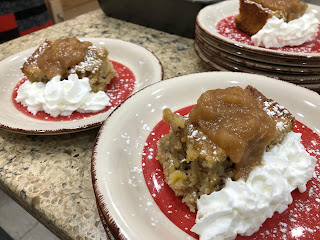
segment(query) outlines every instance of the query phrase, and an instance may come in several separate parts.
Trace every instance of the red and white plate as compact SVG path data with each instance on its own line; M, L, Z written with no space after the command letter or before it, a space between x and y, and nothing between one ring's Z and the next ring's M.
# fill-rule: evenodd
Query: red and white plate
M156 56L143 47L131 43L116 39L98 38L84 38L79 40L92 42L96 46L105 46L109 52L109 58L113 63L117 71L118 69L119 78L113 79L106 90L108 95L111 96L111 106L95 114L81 114L73 113L70 118L59 117L55 119L51 117L43 112L39 112L37 116L33 116L20 106L13 99L14 92L17 85L24 78L20 68L27 58L35 51L36 47L22 51L5 59L0 62L0 75L1 83L0 106L1 110L0 119L0 128L16 132L30 134L60 134L84 130L95 127L100 126L102 123L119 104L133 93L138 91L147 86L163 79L163 71L161 63ZM135 80L127 78L127 74L134 76ZM122 75L124 69L129 71Z
M211 72L187 75L156 83L138 92L122 103L109 117L102 126L97 137L92 157L92 177L93 185L101 218L107 231L117 239L155 239L188 239L199 238L189 230L194 224L195 214L190 213L188 209L166 184L164 180L161 167L155 158L157 152L156 143L160 136L168 132L169 127L161 121L162 117L162 109L168 107L183 114L187 113L196 102L200 95L206 90L234 86L244 87L249 84L256 88L269 98L274 99L287 108L297 119L295 131L302 133L303 143L307 150L318 159L315 177L309 182L307 191L302 194L297 191L293 192L294 201L283 214L276 214L265 222L260 231L250 237L237 237L242 239L320 239L320 229L318 225L320 218L319 212L320 190L319 183L320 137L320 96L316 93L301 87L282 81L253 74L226 72Z
M320 52L316 50L320 48L320 42L319 44L320 34L314 42L310 43L306 43L297 47L284 47L280 49L269 49L261 47L253 46L250 36L246 35L235 28L232 18L239 13L239 0L227 0L220 3L210 5L200 10L197 16L196 23L200 30L213 40L218 41L230 46L243 50L269 56L274 56L282 58L316 60L320 60ZM309 5L307 12L314 10L317 11L316 17L320 19L320 6L312 4Z
M262 47L254 46L250 36L237 29L234 21L235 17L239 12L239 0L227 0L220 3L209 5L200 10L197 16L195 29L195 50L199 58L215 69L220 70L235 71L258 74L290 82L320 92L320 24L318 33L315 40L293 47L287 46L280 48L269 49ZM320 6L309 4L307 11L317 11L316 15L320 20Z

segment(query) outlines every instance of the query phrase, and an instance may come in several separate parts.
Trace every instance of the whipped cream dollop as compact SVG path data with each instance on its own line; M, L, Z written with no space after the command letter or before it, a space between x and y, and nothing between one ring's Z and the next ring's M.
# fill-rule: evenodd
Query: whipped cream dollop
M298 46L306 42L314 40L317 36L319 21L316 17L315 12L311 12L305 14L299 18L291 21L287 23L282 19L280 19L274 16L268 19L266 23L262 29L254 35L251 38L255 46L262 46L268 48L279 48L285 46Z
M84 112L97 112L103 109L107 106L110 106L110 99L105 92L101 91L95 93L91 91L91 89L88 78L79 79L76 74L69 75L67 80L62 80L61 82L60 76L56 76L46 83L40 82L34 82L32 83L28 80L21 85L17 91L17 96L15 100L25 106L27 106L28 111L35 115L39 111L43 111L52 116L53 117L57 117L58 115L67 116L71 115L73 111Z
M301 143L301 133L289 132L282 143L275 146L269 151L264 153L262 165L254 169L249 175L247 180L240 179L237 181L227 180L225 187L221 190L208 195L202 195L197 203L198 209L196 223L191 230L199 234L201 240L207 240L211 239L218 240L235 239L237 234L249 236L256 232L267 218L271 218L275 212L281 213L287 209L288 205L292 203L291 191L297 188L303 193L306 189L306 183L312 178L316 162L316 158L310 156Z

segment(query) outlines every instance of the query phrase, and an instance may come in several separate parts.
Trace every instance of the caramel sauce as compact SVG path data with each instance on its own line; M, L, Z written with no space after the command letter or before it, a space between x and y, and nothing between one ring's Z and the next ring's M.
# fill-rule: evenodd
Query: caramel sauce
M236 166L235 180L247 177L252 169L260 164L266 146L274 138L276 130L276 124L258 104L257 100L245 90L239 87L232 87L225 89L209 90L201 95L196 105L190 112L189 118L192 123L198 125L201 131L205 133L212 141L224 150L231 160Z
M49 79L59 75L62 77L68 70L68 68L72 67L84 60L85 54L89 46L92 46L92 43L88 42L82 42L75 38L64 38L66 39L61 39L54 41L52 45L45 49L44 53L37 59L37 64L40 69Z

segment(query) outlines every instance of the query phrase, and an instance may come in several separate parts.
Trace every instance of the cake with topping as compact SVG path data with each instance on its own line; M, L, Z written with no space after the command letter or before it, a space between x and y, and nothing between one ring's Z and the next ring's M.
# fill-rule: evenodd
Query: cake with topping
M21 68L22 71L27 78L22 80L21 84L17 90L16 102L21 103L22 106L27 107L27 111L35 115L39 112L43 111L53 117L64 116L69 116L75 111L83 113L95 113L101 111L111 105L110 98L107 94L106 87L117 74L112 64L108 58L108 50L104 47L96 47L91 42L85 41L80 41L76 38L66 38L53 41L47 40L39 46L31 56L26 61Z
M159 140L157 158L162 166L166 181L177 196L181 196L184 203L194 212L197 208L197 201L203 194L207 195L220 190L224 187L226 179L246 179L250 172L261 163L262 153L271 149L283 139L294 128L294 118L288 110L281 106L276 101L267 98L256 89L248 85L245 89L238 87L232 87L225 89L210 90L202 94L195 106L188 115L184 117L174 113L169 109L163 110L163 120L171 126L170 132Z
M77 74L79 79L86 77L88 77L91 88L93 92L104 91L106 87L110 82L113 77L117 76L116 72L113 67L108 58L108 52L106 48L93 46L91 42L85 41L82 42L75 38L65 38L54 41L47 40L42 44L41 44L22 66L21 70L30 82L47 82L54 77L58 75L60 76L61 80L67 79L70 74Z
M250 35L254 35L260 30L261 30L266 23L268 19L274 16L280 19L284 19L285 22L289 22L302 16L306 11L308 5L301 0L240 0L239 14L235 20L236 27L240 30Z

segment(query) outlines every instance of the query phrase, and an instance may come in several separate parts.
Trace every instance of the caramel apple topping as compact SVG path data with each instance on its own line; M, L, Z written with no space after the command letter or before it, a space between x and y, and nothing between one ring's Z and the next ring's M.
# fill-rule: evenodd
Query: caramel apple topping
M37 60L37 64L40 69L49 79L59 75L62 77L68 72L68 69L76 65L84 60L85 54L89 46L92 46L92 43L88 42L82 42L75 38L66 38L64 39L59 39L53 42L53 44L47 47L44 52Z
M235 180L242 178L246 178L252 169L261 163L262 156L266 147L274 137L276 132L276 124L260 106L257 101L248 91L238 87L231 87L224 89L210 90L202 94L197 103L190 113L189 118L192 123L199 126L200 130L206 134L215 144L223 149L229 157L236 165Z

